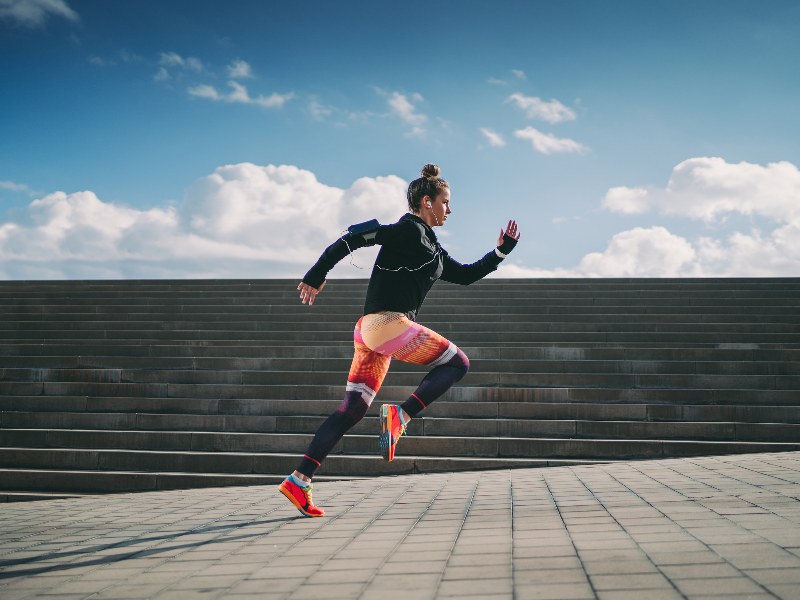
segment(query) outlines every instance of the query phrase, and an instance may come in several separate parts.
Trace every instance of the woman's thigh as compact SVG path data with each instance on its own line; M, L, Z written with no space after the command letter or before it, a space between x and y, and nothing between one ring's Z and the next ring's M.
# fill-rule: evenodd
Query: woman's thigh
M434 331L410 320L403 313L380 312L364 316L359 322L361 342L374 353L411 363L434 367L446 363L457 354L458 349L453 343Z

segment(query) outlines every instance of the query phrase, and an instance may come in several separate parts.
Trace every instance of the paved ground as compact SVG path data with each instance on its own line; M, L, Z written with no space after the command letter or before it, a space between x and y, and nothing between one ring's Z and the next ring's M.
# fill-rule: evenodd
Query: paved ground
M634 462L591 466L399 477L319 484L314 500L328 511L326 518L304 519L271 487L244 487L132 494L1 505L0 510L0 598L100 599L271 598L413 598L452 597L530 599L800 598L800 452Z

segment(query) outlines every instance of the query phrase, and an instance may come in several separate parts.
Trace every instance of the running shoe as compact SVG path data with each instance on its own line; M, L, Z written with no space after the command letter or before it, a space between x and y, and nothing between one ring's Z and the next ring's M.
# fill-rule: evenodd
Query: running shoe
M400 419L398 406L383 404L380 410L381 432L379 442L381 454L385 460L392 461L395 456L395 448L400 436L406 434L406 428Z
M305 488L299 486L288 478L280 484L279 489L294 505L302 514L308 517L319 517L325 515L324 510L312 504L312 492L313 484Z

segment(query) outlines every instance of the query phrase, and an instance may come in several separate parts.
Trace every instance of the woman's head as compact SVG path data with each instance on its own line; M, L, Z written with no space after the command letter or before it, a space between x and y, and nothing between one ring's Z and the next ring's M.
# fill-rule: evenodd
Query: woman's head
M437 165L431 164L426 164L421 171L421 177L411 182L408 188L407 198L409 209L412 213L419 215L423 200L427 195L431 201L435 201L442 191L449 188L449 184L443 179L439 177L441 170Z

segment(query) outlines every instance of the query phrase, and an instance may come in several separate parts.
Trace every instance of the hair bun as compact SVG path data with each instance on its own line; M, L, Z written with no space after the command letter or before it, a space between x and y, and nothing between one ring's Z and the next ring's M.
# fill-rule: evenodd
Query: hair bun
M423 168L420 175L424 178L432 178L439 177L441 170L437 165L433 164L426 164Z

